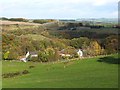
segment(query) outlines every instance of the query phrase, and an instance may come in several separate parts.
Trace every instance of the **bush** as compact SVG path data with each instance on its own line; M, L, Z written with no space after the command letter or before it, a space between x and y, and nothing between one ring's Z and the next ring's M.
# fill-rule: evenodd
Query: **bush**
M57 51L52 48L48 48L44 50L39 52L38 56L38 60L42 61L43 62L53 61L58 60L59 56L58 57Z
M36 67L34 66L29 66L30 69Z
M30 72L28 70L24 70L23 72L22 70L22 74L28 74Z
M47 22L44 20L33 20L34 23L39 23L42 24Z
M41 24L51 22L55 21L56 20L48 19L49 20L43 19L37 19L32 21L35 23L40 23Z
M30 72L27 70L25 70L21 72L16 72L3 74L2 75L3 78L11 78L19 75L28 74Z
M76 58L78 58L79 57L77 53L75 53L73 57Z
M43 62L47 62L48 61L48 57L45 52L46 51L40 51L38 55L38 60Z
M13 60L18 59L18 55L19 56L17 51L13 50L12 51L11 50L8 58L9 60Z
M54 61L54 58L55 52L53 48L47 48L45 51L47 55L48 59L48 61Z
M31 61L35 62L40 60L37 59L39 58L37 57L31 57L30 60Z
M9 55L10 52L8 51L3 54L3 59L6 59L4 60L8 59Z

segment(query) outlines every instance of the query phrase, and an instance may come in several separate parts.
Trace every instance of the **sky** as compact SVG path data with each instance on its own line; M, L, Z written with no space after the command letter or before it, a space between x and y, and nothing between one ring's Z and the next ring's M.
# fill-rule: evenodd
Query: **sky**
M38 19L70 19L87 18L117 18L118 16L118 1L120 0L0 0L0 17L15 18L21 17L21 18Z

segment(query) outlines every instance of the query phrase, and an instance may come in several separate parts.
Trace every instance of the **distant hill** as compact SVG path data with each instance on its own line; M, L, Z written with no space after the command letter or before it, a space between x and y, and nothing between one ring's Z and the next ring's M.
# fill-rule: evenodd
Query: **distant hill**
M79 19L76 19L76 21L87 21L96 22L109 23L118 23L118 18L83 18Z

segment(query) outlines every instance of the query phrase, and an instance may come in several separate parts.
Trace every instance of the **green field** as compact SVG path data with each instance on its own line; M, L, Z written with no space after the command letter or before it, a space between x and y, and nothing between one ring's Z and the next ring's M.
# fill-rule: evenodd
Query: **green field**
M117 55L112 55L114 56L99 57L86 59L69 61L63 62L49 63L43 63L31 62L23 63L25 62L21 62L11 61L13 62L7 61L3 61L3 73L15 72L18 71L27 70L31 73L24 75L18 76L10 78L3 78L3 88L117 88L118 86L118 64L114 64L118 61L117 56ZM36 67L30 69L29 66L31 66L31 65Z

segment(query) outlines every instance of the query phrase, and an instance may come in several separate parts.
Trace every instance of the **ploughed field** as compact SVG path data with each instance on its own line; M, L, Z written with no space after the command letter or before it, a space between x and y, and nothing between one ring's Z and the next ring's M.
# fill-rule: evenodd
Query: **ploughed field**
M77 60L67 61L69 60L64 61L52 62L48 63L32 62L26 62L28 63L13 61L4 61L2 62L3 78L3 88L117 88L118 86L118 60L117 55L112 55L110 56L100 57L81 59L82 60ZM7 76L4 76L5 75Z

